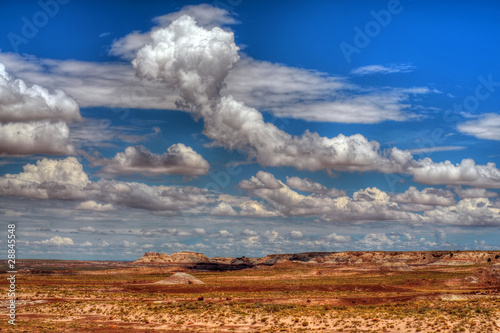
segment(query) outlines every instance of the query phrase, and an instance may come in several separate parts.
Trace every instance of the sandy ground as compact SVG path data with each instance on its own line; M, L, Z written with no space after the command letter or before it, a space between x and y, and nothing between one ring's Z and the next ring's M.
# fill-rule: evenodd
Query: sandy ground
M24 332L269 332L500 332L500 279L491 274L489 265L449 266L414 266L411 271L381 271L377 265L304 265L298 264L285 267L250 269L234 272L188 272L205 284L160 285L155 283L168 277L175 271L187 271L186 269L155 267L128 268L93 271L81 271L71 275L58 273L42 275L18 274L17 324L14 330L7 322L6 311L8 287L4 275L1 279L0 310L4 319L0 324L1 331Z

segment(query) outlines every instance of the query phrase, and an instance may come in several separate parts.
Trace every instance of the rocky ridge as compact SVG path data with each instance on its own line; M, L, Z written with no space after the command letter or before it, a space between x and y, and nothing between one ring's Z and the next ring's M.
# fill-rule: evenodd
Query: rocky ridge
M359 251L339 252L315 252L292 254L274 254L259 258L235 257L218 257L208 258L202 253L184 251L169 255L164 253L146 253L133 264L168 266L180 266L208 270L231 269L240 269L261 266L272 266L278 264L289 263L318 264L343 264L347 265L372 264L385 264L384 268L390 270L410 270L412 266L422 265L445 266L473 265L487 263L500 264L500 251L428 251L394 252L377 251L363 252Z
M202 253L192 252L186 251L182 251L170 255L163 253L154 253L156 252L145 253L141 258L133 263L150 264L189 264L210 263L209 259Z

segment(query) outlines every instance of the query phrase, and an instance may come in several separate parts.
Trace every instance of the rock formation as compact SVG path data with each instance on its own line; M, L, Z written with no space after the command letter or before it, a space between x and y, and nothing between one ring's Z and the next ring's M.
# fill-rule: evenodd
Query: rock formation
M203 282L197 278L189 274L185 273L176 273L165 279L164 279L154 283L157 284L172 285L179 284L204 284L204 282Z
M208 263L209 259L202 253L184 251L170 255L163 253L156 253L154 252L146 253L138 260L134 263L153 264L189 264Z
M308 264L337 265L382 264L381 270L396 270L400 271L411 270L413 266L429 265L436 266L454 266L492 263L490 264L500 263L500 251L427 251L393 252L376 251L364 252L359 251L339 252L316 252L293 254L274 254L259 258L235 257L214 257L209 259L201 253L183 251L169 255L164 253L147 253L133 264L145 265L178 266L207 270L226 270L250 268L257 266L272 266L278 263L295 263Z

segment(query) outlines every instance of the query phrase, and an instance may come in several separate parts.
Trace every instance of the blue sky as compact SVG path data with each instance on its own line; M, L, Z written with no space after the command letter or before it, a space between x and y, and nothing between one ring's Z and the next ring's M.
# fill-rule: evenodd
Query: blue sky
M0 75L0 214L5 223L18 223L19 252L23 258L107 259L134 260L147 251L170 252L186 250L203 252L208 255L235 255L259 256L269 253L316 251L378 250L498 249L500 214L500 152L500 69L497 63L500 6L496 2L446 1L311 1L218 1L207 3L192 1L51 1L7 2L1 4Z

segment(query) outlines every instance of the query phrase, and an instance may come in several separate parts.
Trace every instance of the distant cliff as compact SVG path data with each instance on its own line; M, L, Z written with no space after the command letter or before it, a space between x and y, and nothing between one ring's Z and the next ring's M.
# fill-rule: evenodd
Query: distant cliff
M209 263L209 259L202 253L184 251L170 255L163 253L154 253L156 252L145 253L141 258L133 263L154 264L188 264Z
M164 253L146 253L133 264L153 265L182 266L208 270L240 269L258 266L273 266L277 264L297 263L310 264L368 264L401 263L408 265L428 265L445 266L468 265L486 263L500 263L500 251L428 251L394 252L375 251L363 252L359 251L341 252L316 252L292 254L274 254L259 258L235 257L214 257L209 259L202 253L184 251L169 255ZM385 265L391 267L396 265Z

